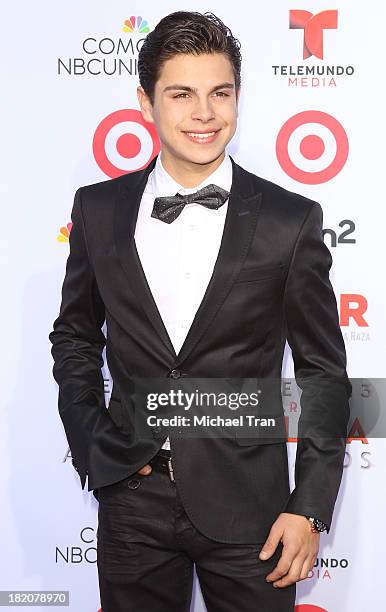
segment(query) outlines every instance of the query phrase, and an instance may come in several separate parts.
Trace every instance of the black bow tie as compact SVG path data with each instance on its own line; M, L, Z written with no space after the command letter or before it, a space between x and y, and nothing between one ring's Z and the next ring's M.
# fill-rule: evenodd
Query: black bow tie
M186 204L195 203L201 204L206 207L212 209L217 209L225 203L229 196L229 192L214 184L210 184L191 194L182 195L178 193L174 196L158 197L155 199L151 216L170 224L179 216Z

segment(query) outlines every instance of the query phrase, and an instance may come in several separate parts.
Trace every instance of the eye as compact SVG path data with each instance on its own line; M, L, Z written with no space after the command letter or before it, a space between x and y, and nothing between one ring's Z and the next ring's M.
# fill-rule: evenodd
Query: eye
M173 96L173 99L184 99L189 98L189 93L187 92L183 92ZM219 92L214 92L214 96L219 97L226 98L224 97L229 97L229 94L223 91L217 91Z

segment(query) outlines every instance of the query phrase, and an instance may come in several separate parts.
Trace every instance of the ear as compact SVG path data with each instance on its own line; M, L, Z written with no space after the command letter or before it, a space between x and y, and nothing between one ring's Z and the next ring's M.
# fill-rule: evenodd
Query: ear
M240 116L239 115L239 110L240 92L240 87L236 88L236 117Z
M137 86L137 96L141 111L144 120L150 123L154 123L153 114L153 108L150 100L148 96L145 92L142 86Z

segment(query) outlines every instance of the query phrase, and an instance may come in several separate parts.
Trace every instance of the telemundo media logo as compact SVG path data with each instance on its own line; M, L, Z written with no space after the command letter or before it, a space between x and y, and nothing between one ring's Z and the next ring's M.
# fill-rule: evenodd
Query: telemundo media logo
M280 64L272 65L274 77L284 77L289 87L307 88L324 87L336 87L342 78L351 77L354 73L353 65L328 64L324 63L325 57L325 32L331 32L328 43L328 56L333 58L336 53L333 43L338 33L338 10L334 9L322 11L314 14L307 10L299 9L290 9L289 14L289 30L301 32L297 38L297 45L291 45L291 41L295 38L295 34L288 39L289 49L293 49L299 59L302 50L303 64Z

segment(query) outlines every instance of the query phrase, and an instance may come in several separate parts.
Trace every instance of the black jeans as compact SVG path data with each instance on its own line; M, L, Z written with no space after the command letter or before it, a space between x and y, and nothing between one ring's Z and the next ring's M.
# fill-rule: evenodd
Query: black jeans
M189 612L191 601L194 563L204 600L208 612L294 612L296 584L281 588L275 588L265 581L265 576L273 570L280 558L282 547L280 543L271 559L262 562L258 557L263 543L237 544L220 543L205 536L196 529L186 514L175 483L170 480L168 474L153 469L149 476L133 475L117 483L99 489L96 496L99 500L97 542L97 564L102 612Z

